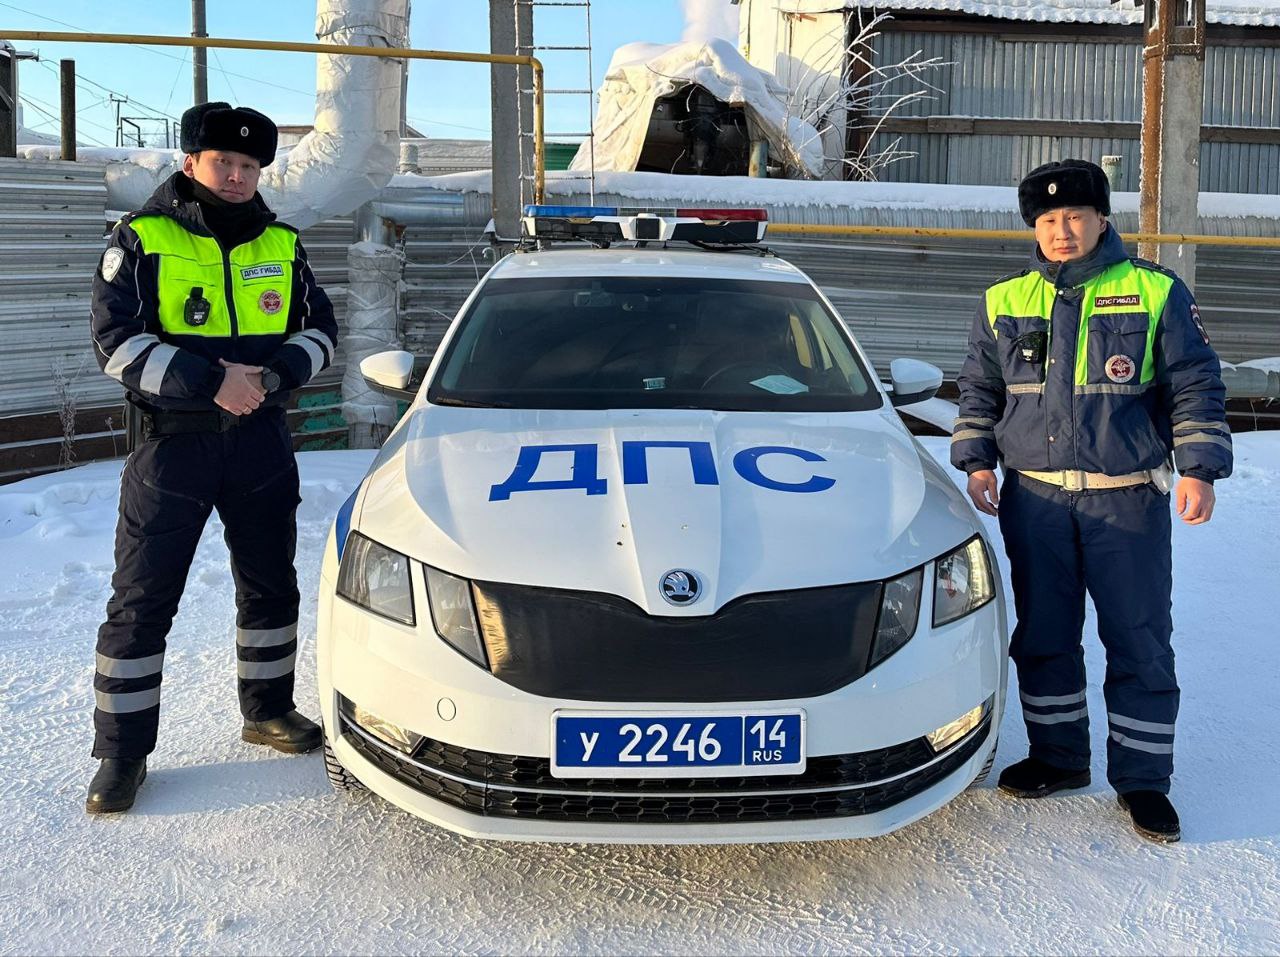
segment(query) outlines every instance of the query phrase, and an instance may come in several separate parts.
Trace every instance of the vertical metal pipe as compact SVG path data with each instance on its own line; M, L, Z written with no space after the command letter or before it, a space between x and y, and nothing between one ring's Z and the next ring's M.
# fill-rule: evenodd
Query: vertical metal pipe
M61 137L61 159L65 161L76 161L76 125L75 62L71 59L61 59L60 66L61 99L60 103Z
M18 126L18 77L16 48L0 40L0 157L16 157Z
M763 178L768 176L767 166L768 142L764 138L750 141L749 177Z
M521 170L519 145L520 131L517 105L518 85L517 67L510 65L491 64L490 73L491 82L492 212L497 235L504 238L518 236L520 220L520 176ZM489 5L490 21L490 53L512 55L519 54L515 15L515 0L491 0Z
M1200 179L1200 136L1203 114L1205 0L1156 0L1154 11L1148 14L1144 58L1144 106L1142 144L1142 191L1140 199L1140 228L1142 232L1184 234L1197 232ZM1194 287L1196 253L1194 245L1145 243L1140 245L1140 254L1176 271L1188 285Z
M197 47L193 49L193 105L208 102L207 60L207 48ZM205 0L192 0L192 36L199 38L208 36L207 29Z
M1143 98L1140 140L1140 176L1139 229L1143 232L1157 232L1159 228L1159 203L1164 72L1168 35L1172 25L1172 0L1152 0L1144 5L1145 43L1143 54ZM1140 243L1138 255L1153 260L1159 256L1158 246L1150 243Z

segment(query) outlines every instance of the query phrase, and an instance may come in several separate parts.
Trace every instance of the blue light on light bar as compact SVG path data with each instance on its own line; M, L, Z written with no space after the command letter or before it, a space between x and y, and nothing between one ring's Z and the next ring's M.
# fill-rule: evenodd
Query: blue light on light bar
M526 205L524 212L525 217L558 218L589 218L597 216L619 216L619 209L615 207L589 206L533 205Z

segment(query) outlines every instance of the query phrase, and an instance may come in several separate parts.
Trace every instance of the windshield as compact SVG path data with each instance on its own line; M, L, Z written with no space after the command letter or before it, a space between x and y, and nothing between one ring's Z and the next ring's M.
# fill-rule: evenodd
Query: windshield
M879 408L883 402L840 324L807 283L692 278L558 277L548 279L490 280L463 318L426 396L431 403L521 408L598 409L688 408L752 411L852 411Z

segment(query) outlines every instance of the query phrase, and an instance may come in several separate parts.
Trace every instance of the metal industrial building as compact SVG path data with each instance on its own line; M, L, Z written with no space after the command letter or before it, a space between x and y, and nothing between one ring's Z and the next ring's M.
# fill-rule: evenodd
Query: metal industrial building
M917 155L888 166L877 177L883 181L1013 186L1029 168L1066 155L1098 160L1105 155L1124 156L1117 189L1137 190L1142 92L1142 9L1129 0L886 0L742 0L739 44L750 63L776 73L784 86L808 90L810 109L829 100L843 75L856 76L867 70L855 57L842 55L860 27L878 12L892 16L878 27L869 58L876 65L896 64L916 51L949 64L931 72L931 97L903 104L880 127L871 148L882 148L901 136L899 148ZM1280 8L1234 0L1208 0L1203 119L1200 152L1200 190L1216 192L1280 193ZM875 115L847 116L834 99L824 110L833 130L825 136L829 156L860 147L860 131ZM887 90L901 95L911 88L903 81Z

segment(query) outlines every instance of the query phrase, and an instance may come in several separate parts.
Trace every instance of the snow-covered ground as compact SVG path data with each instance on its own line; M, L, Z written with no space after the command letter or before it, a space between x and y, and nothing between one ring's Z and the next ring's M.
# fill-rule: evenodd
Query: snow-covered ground
M1237 436L1237 475L1219 486L1219 508L1211 525L1175 528L1176 638L1183 691L1174 795L1183 815L1184 841L1162 848L1134 836L1104 782L1101 695L1094 687L1095 784L1084 792L1037 802L1013 802L986 785L894 835L870 841L701 848L488 844L455 837L368 795L347 799L328 789L319 755L288 757L240 743L235 695L232 585L216 522L201 545L167 655L160 748L132 813L89 819L81 808L90 775L93 639L108 593L119 464L103 463L0 488L0 868L0 953L655 953L1027 953L1280 953L1280 808L1276 734L1280 723L1280 591L1275 585L1280 517L1280 433ZM321 550L332 515L366 468L370 452L302 453L299 570L305 599L315 592ZM314 716L313 603L304 600L298 701ZM997 769L1022 756L1024 739L1017 705L1006 715ZM1086 656L1095 682L1103 674L1100 648L1091 637ZM929 451L945 459L945 439L925 439Z

